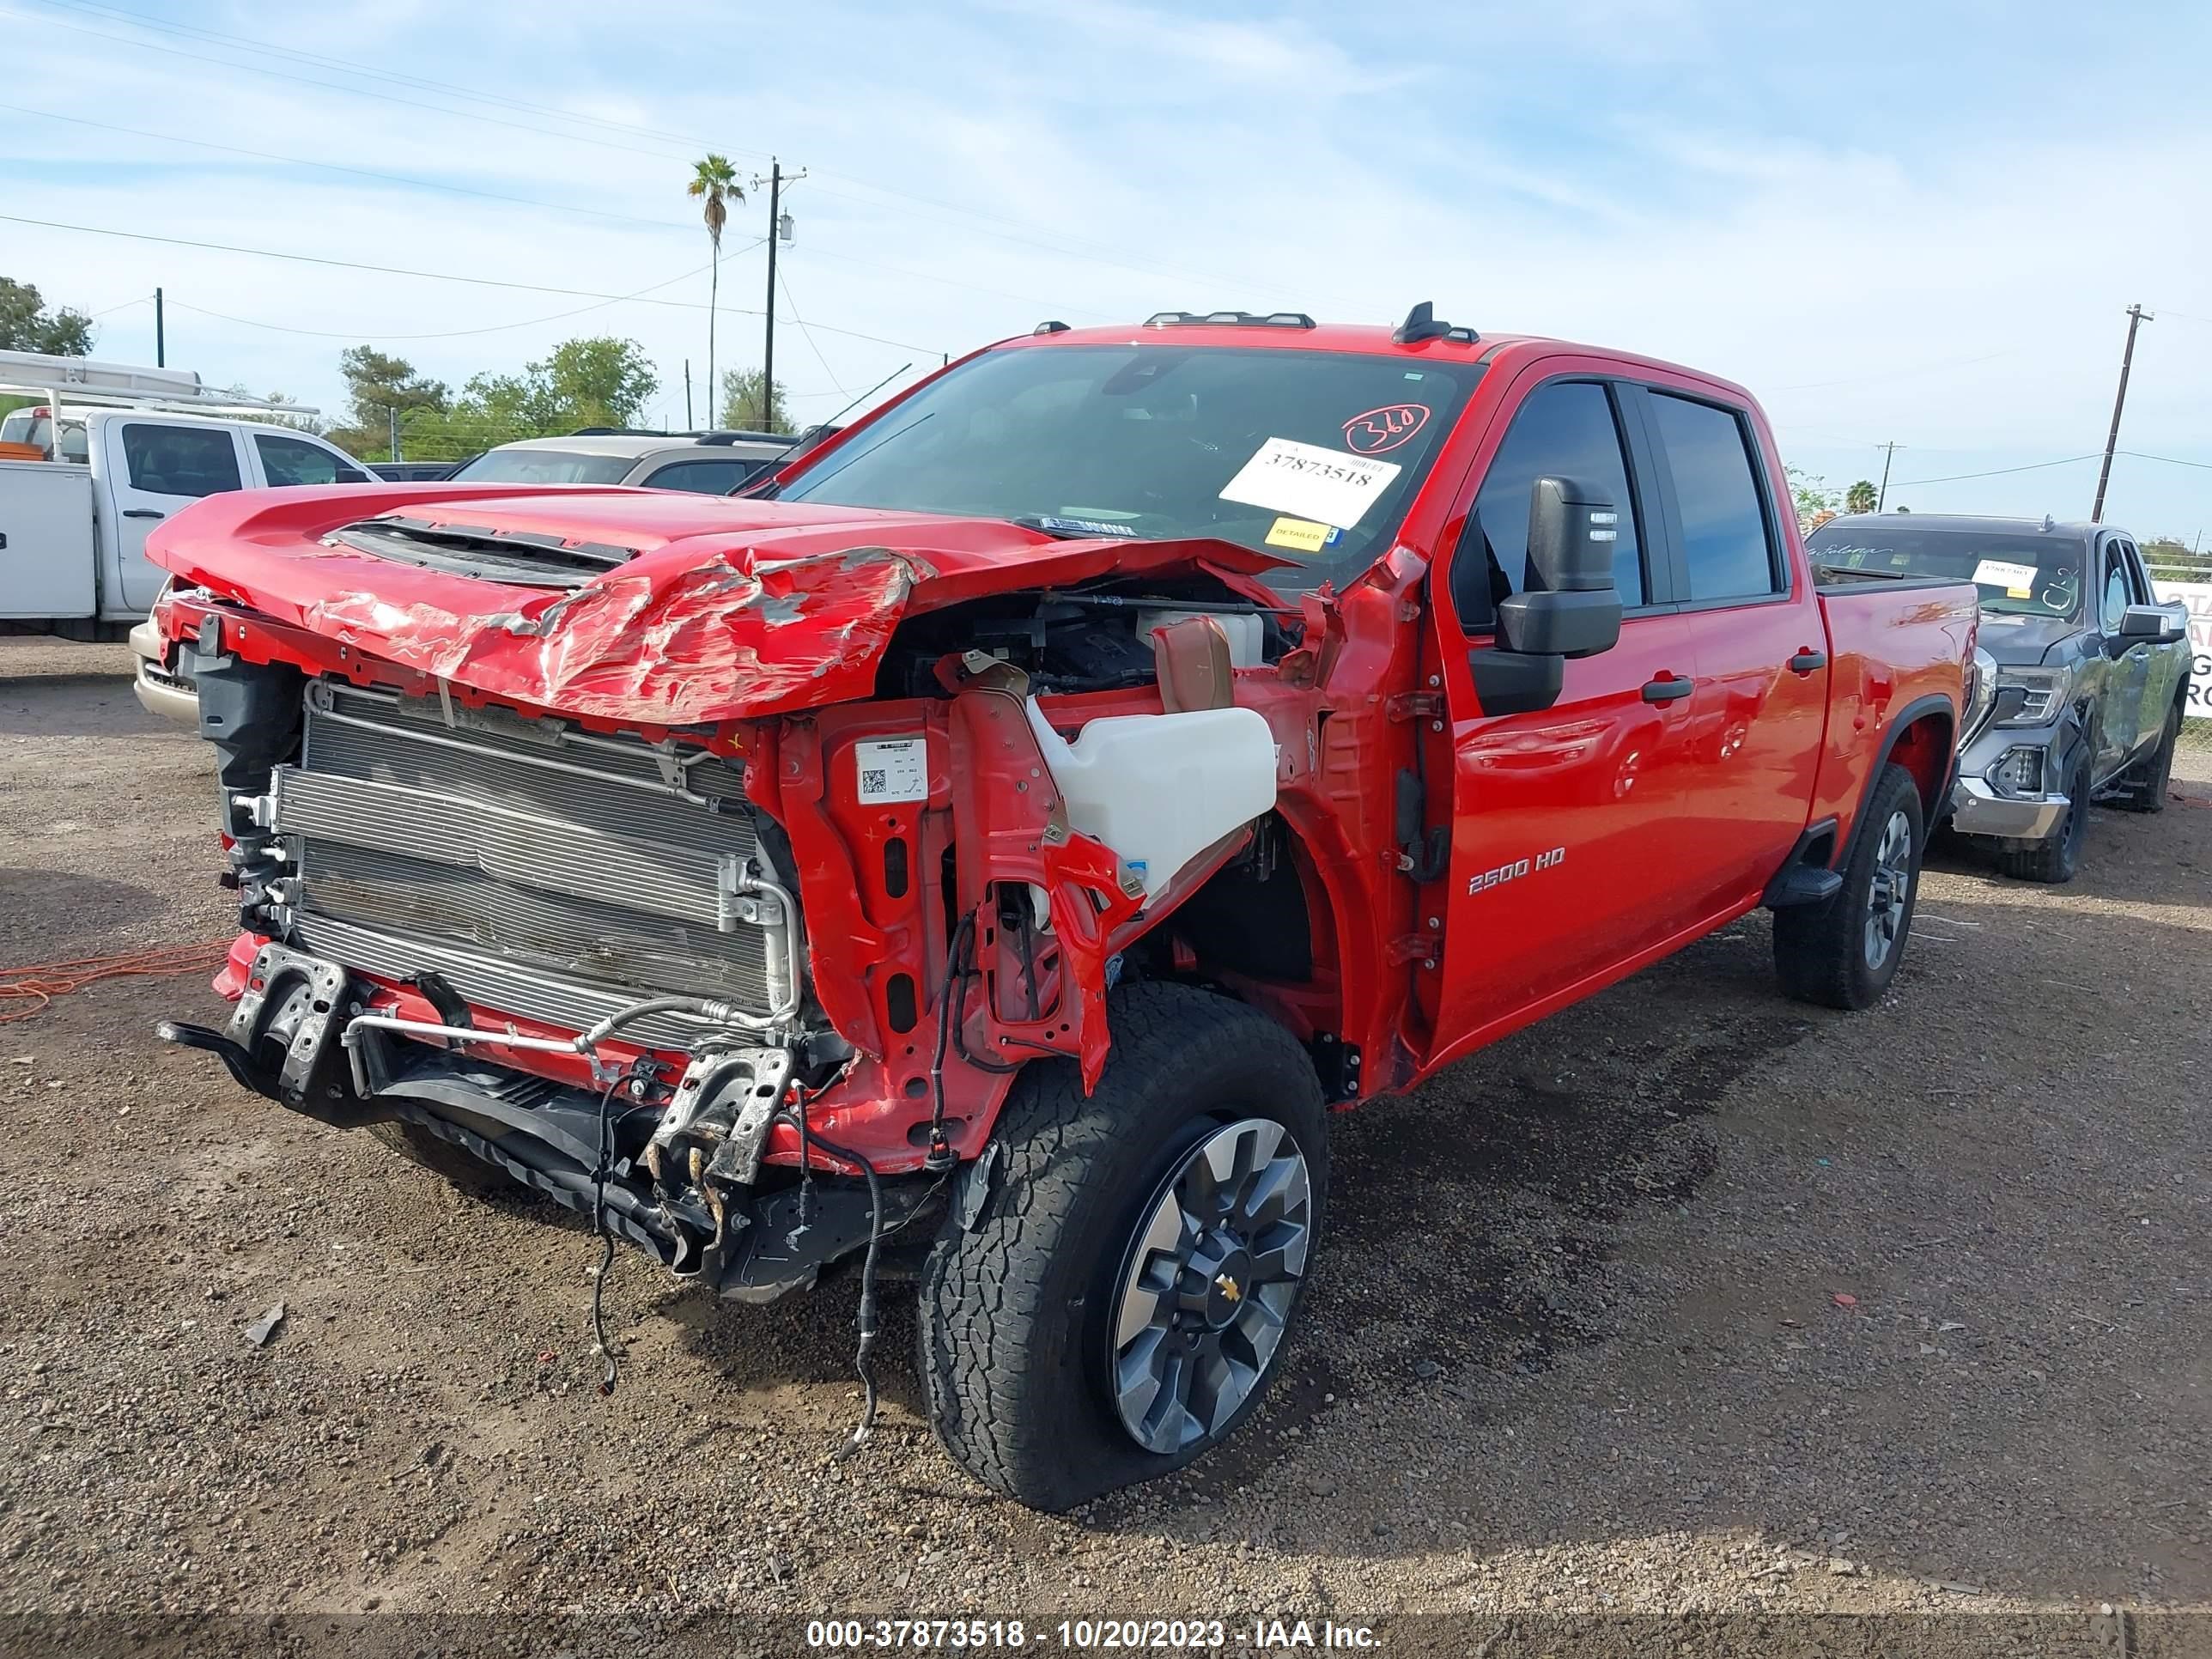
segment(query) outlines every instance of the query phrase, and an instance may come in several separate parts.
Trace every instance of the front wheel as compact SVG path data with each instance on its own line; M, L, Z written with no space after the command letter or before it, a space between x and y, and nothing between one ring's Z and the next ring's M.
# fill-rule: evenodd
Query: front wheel
M1857 829L1840 890L1822 903L1779 909L1774 916L1774 945L1778 977L1786 994L1801 1000L1845 1010L1862 1010L1879 1000L1895 975L1911 927L1924 848L1923 811L1917 782L1905 768L1891 763L1877 781Z
M2069 772L2066 787L2069 803L2067 814L2053 834L2038 842L2002 842L1996 848L1997 868L2008 877L2053 884L2069 883L2078 873L2088 824L2092 774L2086 746Z
M1109 1000L1114 1048L1097 1091L1086 1099L1071 1062L1032 1064L1017 1081L993 1139L999 1152L992 1188L972 1228L950 1218L923 1271L919 1366L933 1422L953 1460L984 1484L1031 1507L1054 1512L1186 1465L1224 1441L1256 1407L1275 1374L1321 1232L1327 1182L1324 1100L1311 1060L1285 1030L1248 1006L1188 987L1154 983L1127 988Z

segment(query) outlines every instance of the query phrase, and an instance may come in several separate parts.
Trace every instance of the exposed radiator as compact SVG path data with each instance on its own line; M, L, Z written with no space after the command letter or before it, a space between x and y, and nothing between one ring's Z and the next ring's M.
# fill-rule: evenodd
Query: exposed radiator
M775 900L744 890L762 851L738 766L701 751L580 733L560 725L321 681L309 685L301 765L276 769L268 804L270 823L297 859L291 914L301 946L356 969L399 978L433 969L480 1006L579 1029L642 995L673 992L719 999L763 1014L790 993L782 931L799 925ZM647 1041L682 1042L696 1030L677 1018L638 1030Z

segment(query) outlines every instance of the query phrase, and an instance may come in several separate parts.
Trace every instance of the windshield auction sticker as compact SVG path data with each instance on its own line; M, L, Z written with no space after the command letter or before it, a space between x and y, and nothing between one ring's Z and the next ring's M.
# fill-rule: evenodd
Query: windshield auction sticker
M1220 492L1220 498L1340 528L1352 528L1402 469L1400 465L1278 437L1268 439Z
M2010 598L2025 599L2032 595L2039 572L2037 566L1985 558L1979 562L1972 577L1975 585L2002 587Z

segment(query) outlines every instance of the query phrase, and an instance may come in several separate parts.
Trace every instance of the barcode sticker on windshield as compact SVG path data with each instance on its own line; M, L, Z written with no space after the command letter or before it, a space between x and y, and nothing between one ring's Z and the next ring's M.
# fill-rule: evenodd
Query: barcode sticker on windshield
M2008 597L2023 599L2030 597L2039 574L2039 567L1992 559L1983 559L1978 563L1972 578L1977 586L2003 586Z
M917 737L913 738L860 743L855 748L858 778L858 799L865 805L882 805L926 800L929 792L926 738Z
M1354 527L1402 469L1399 465L1278 437L1269 438L1219 493L1221 499L1262 507L1284 514L1345 529Z

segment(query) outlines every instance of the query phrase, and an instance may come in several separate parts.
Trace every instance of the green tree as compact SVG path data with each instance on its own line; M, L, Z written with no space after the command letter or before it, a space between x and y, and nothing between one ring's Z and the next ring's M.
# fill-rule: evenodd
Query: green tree
M726 157L711 152L695 166L695 173L686 185L687 196L701 201L703 219L711 240L710 299L707 362L707 385L716 385L714 368L716 308L718 305L719 264L722 233L727 220L727 203L743 203L745 196Z
M330 435L332 430L327 423L318 418L303 413L289 414L276 410L263 412L240 411L235 418L285 428L316 435ZM280 390L266 393L264 401L279 404L293 404L295 400ZM233 384L225 389L234 395L243 398L254 396L241 381ZM342 444L338 447L357 455L359 452L351 446Z
M37 287L0 276L0 349L30 351L58 356L84 356L89 354L94 337L90 318L71 308L47 308Z
M595 337L562 343L544 362L530 364L526 372L556 420L569 422L574 426L597 425L628 426L635 424L659 383L644 349L635 341Z
M1838 494L1826 486L1824 479L1806 473L1795 466L1785 466L1785 473L1792 491L1796 510L1802 529L1824 515L1833 516L1840 500Z
M789 434L796 430L787 409L786 385L780 381L775 384L765 420L763 416L764 373L759 368L726 371L722 377L720 423L722 427Z
M1869 514L1876 511L1877 494L1875 486L1870 480L1863 480L1853 483L1845 492L1844 501L1845 510L1852 514Z
M564 342L541 361L527 364L520 374L486 372L472 376L448 407L420 410L404 420L404 447L410 459L463 459L500 444L523 439L565 434L586 426L632 426L659 383L642 348L633 341L599 337Z
M409 362L362 345L348 349L340 354L340 370L348 387L349 405L345 420L330 428L325 435L356 456L389 451L390 410L397 409L403 428L422 411L443 412L451 402L447 385L419 374Z

